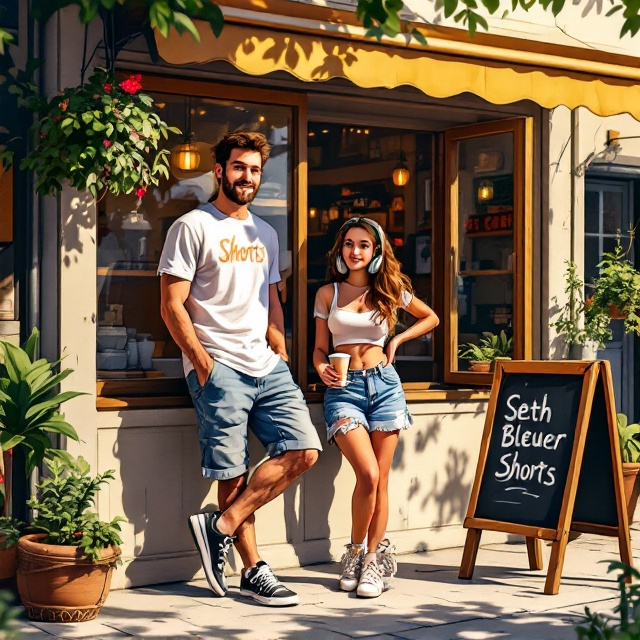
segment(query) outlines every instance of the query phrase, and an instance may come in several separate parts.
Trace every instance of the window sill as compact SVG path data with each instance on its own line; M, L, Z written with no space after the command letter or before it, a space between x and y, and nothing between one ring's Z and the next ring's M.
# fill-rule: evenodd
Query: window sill
M414 383L403 383L406 398L408 402L419 402L423 401L430 402L455 401L485 401L489 399L490 395L490 388L484 387L471 388L465 387L457 387L440 383ZM324 394L322 385L310 385L309 391L305 393L305 397L308 403L322 403Z

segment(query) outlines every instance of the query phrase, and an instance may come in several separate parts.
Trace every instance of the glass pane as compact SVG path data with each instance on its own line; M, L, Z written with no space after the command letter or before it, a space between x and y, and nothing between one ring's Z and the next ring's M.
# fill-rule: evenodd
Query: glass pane
M216 188L212 148L224 133L239 129L259 131L265 134L272 146L271 157L265 165L261 186L251 207L253 213L263 218L277 230L280 244L279 264L282 277L281 292L284 304L287 341L291 351L293 306L291 280L292 269L291 246L291 130L293 111L291 107L275 106L155 93L154 98L164 120L183 131L192 133L200 156L198 166L192 170L180 168L176 153L171 158L170 178L148 192L140 203L135 196L107 196L100 202L98 245L98 378L182 378L181 354L160 317L159 279L156 275L157 265L168 229L178 217L213 198ZM174 152L183 139L173 135L165 147ZM141 357L150 350L151 359Z
M309 124L308 141L309 173L308 249L308 381L312 384L320 381L311 361L315 338L315 322L313 318L313 308L316 292L326 282L327 270L326 256L333 245L338 228L351 216L364 216L374 219L383 227L406 274L411 278L415 294L430 304L432 300L431 157L432 136L425 133L416 134L396 129L370 127L355 123L342 124L315 122ZM425 336L401 345L397 353L396 367L403 381L431 381L435 376L431 336ZM413 316L399 311L397 331L402 331L414 322Z
M602 213L603 221L603 233L608 234L615 234L622 229L622 212L623 200L621 191L605 191L603 194L603 209Z
M586 190L585 195L585 232L588 233L598 234L600 231L600 191Z
M466 140L458 145L457 153L458 171L458 251L456 289L454 295L456 301L458 346L464 351L471 345L481 346L487 332L498 336L502 330L509 339L513 332L513 215L513 133L504 133ZM473 361L478 359L470 354L468 358L458 358L457 370L474 370Z

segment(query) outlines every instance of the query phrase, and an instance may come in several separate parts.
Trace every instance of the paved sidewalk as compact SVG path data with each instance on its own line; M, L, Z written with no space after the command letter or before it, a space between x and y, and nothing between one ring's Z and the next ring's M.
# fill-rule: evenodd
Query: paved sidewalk
M617 602L616 584L612 576L607 574L608 561L619 559L616 539L585 535L568 544L559 594L551 597L543 594L549 550L544 544L544 571L529 571L525 544L506 544L481 546L472 581L462 581L457 578L462 554L461 548L399 556L399 570L392 589L376 599L365 600L337 589L338 562L278 571L279 578L301 595L302 605L281 609L263 607L238 594L239 577L230 577L230 594L224 598L212 597L204 580L111 592L98 618L86 623L52 624L29 622L23 614L19 620L23 639L84 638L117 640L127 638L269 640L344 640L348 638L386 640L431 640L516 638L520 640L576 640L574 626L584 612L585 604L597 611L610 611ZM631 532L636 539L633 556L640 559L640 530Z

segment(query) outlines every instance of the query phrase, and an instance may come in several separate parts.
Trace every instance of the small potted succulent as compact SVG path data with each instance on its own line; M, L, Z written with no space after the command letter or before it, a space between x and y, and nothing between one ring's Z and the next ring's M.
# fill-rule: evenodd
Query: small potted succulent
M507 338L505 331L503 329L498 335L491 332L483 332L482 336L477 343L467 343L460 346L459 353L459 358L470 361L470 370L478 372L489 372L494 361L498 359L511 359L512 349L512 337Z

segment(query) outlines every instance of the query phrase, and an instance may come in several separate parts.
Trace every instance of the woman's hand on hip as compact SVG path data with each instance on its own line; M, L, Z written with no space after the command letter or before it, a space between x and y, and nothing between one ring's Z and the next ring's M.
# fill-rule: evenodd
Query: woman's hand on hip
M392 337L387 344L384 351L386 356L386 362L384 365L385 367L394 362L396 355L396 351L399 345L396 337Z

